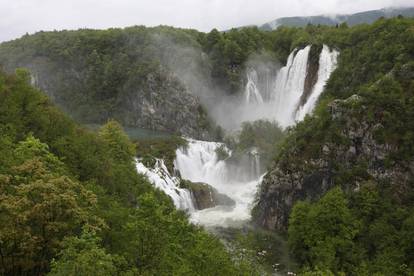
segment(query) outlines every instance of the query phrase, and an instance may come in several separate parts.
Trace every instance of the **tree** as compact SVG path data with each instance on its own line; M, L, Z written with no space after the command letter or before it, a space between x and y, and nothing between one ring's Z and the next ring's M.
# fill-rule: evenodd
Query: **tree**
M31 136L25 141L21 142L16 148L14 154L20 162L10 169L10 174L0 175L0 248L3 273L7 275L14 275L23 273L41 274L48 270L49 262L57 253L64 237L68 235L76 235L82 226L87 225L98 228L102 226L103 222L92 214L96 204L96 198L93 193L85 189L81 184L67 176L60 174L64 171L63 164L47 150L47 146Z
M101 136L108 146L108 149L112 158L118 162L131 162L133 161L132 157L136 155L135 144L131 143L128 137L123 130L121 125L117 122L113 120L109 120L104 126L102 126L99 132L100 138Z
M100 246L100 240L93 231L85 229L80 237L70 237L65 239L62 244L63 249L62 249L57 260L53 260L51 266L51 271L48 275L70 276L85 275L85 276L116 275L118 271L116 264L117 263L115 257L107 253L105 249Z
M343 271L350 271L348 266L355 263L353 259L354 244L353 240L358 232L359 224L353 216L348 206L348 202L344 194L341 189L337 187L332 189L317 202L313 204L303 203L296 204L291 214L289 222L289 244L294 255L301 261L313 268L318 267L325 269L329 269L336 273Z

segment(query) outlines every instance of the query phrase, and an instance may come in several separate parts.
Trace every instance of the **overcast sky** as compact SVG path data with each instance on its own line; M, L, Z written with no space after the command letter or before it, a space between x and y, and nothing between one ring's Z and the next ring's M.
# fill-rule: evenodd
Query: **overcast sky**
M394 6L414 6L414 0L73 0L69 1L57 0L0 0L0 41L14 39L26 33L31 33L41 30L59 30L64 29L121 27L136 25L156 26L161 24L180 27L193 28L203 31L208 31L215 27L222 30L234 27L253 24L262 24L277 18L287 16L348 13Z

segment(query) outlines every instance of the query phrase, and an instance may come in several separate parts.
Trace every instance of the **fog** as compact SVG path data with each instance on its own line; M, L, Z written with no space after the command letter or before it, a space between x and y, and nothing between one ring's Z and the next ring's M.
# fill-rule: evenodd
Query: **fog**
M277 72L282 65L270 54L265 52L252 54L246 63L246 71L242 72L242 85L237 93L232 94L216 86L211 78L211 66L210 61L205 53L196 45L192 46L179 44L166 34L152 34L152 39L155 50L154 54L160 58L162 64L170 70L183 84L188 92L197 97L204 107L206 108L209 115L214 121L228 131L237 131L243 121L254 121L260 119L265 119L274 120L274 104L268 101L274 91L274 82ZM246 98L246 92L247 72L253 68L261 79L255 81L261 86L257 88L264 93L265 103L259 104L253 102L249 102Z

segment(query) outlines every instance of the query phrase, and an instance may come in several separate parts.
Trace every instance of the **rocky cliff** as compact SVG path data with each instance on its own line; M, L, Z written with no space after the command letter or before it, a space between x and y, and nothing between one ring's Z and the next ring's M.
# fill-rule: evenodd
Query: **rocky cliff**
M114 118L126 126L162 131L202 139L209 139L210 122L201 104L197 98L188 92L184 86L172 73L165 69L159 68L151 71L142 76L133 77L129 76L115 91L102 87L97 87L93 97L89 97L81 92L89 88L91 80L84 71L60 69L53 73L38 65L27 66L22 63L22 67L28 67L32 75L32 83L43 91L67 112L80 122L89 123L104 123L109 119Z
M297 126L282 149L281 153L264 179L259 194L258 202L253 211L254 222L259 225L269 229L283 231L287 229L289 215L294 203L300 200L317 200L326 192L335 185L341 185L344 190L350 192L357 190L364 181L372 180L383 185L391 185L396 200L403 201L414 174L414 160L410 157L405 160L394 158L401 149L403 144L390 142L383 138L389 122L383 118L387 115L386 107L380 112L375 112L370 102L362 96L354 95L344 100L335 100L330 103L314 118L309 118Z
M169 132L201 139L209 139L211 124L195 92L190 90L173 70L160 60L158 44L154 42L152 30L138 27L124 30L98 31L91 30L55 32L42 32L0 45L0 66L11 73L18 67L28 68L32 76L32 83L43 91L58 105L79 122L91 124L101 124L112 118L118 120L125 126L142 128Z
M201 139L209 139L209 120L203 108L197 98L190 94L180 82L172 74L149 74L146 79L145 85L132 88L120 98L119 108L116 108L115 117L128 126L134 126L168 132Z

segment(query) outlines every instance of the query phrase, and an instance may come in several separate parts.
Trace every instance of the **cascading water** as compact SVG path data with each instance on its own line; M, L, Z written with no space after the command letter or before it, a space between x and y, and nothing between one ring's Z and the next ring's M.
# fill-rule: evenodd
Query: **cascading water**
M191 218L194 222L209 226L218 226L235 225L250 218L250 210L261 176L253 175L246 179L236 177L237 171L224 160L219 160L216 150L224 145L220 143L199 141L195 140L188 140L189 143L187 147L178 149L176 153L175 167L180 173L182 178L195 182L203 182L208 184L215 188L219 192L228 196L236 202L235 207L222 206L196 211L191 213ZM253 160L256 164L257 169L257 158ZM247 167L243 170L250 171ZM256 170L252 173L256 174L258 171Z
M304 105L300 107L296 114L296 120L299 121L303 120L306 115L312 112L320 95L322 94L324 87L331 74L334 70L336 68L337 60L339 53L338 51L334 50L331 51L326 45L323 45L322 51L320 55L319 61L318 78L316 83L314 86L310 96Z
M295 49L288 57L286 66L282 67L273 77L274 81L272 88L272 92L270 97L268 89L261 90L258 88L264 86L259 83L261 79L268 79L268 76L261 78L257 71L252 68L247 69L247 83L245 91L246 102L253 108L267 111L262 116L263 118L276 120L282 127L288 127L303 119L305 115L312 112L329 76L336 67L338 52L334 50L331 50L324 44L319 59L319 66L316 83L312 89L311 95L307 99L305 103L301 106L301 99L305 90L305 81L307 76L309 65L309 56L311 45L299 50ZM255 100L260 96L264 100L260 101ZM253 90L255 97L252 96Z
M153 185L166 193L173 201L176 208L192 212L195 210L191 196L190 192L186 189L179 188L180 179L171 175L168 171L167 167L165 166L164 161L160 159L156 159L156 164L155 162L154 168L147 168L143 163L138 160L136 162L136 166L138 173L144 174Z
M170 174L164 164L163 160L157 160L153 169L146 168L141 162L137 161L137 168L138 172L145 174L154 185L162 190L172 198L176 207L188 211L193 222L208 226L230 226L237 225L249 219L251 207L258 185L261 181L263 172L260 165L260 156L254 148L236 162L230 157L225 160L219 160L218 150L225 150L231 157L231 152L221 143L209 142L187 139L188 146L177 149L174 164L183 179L209 184L220 193L226 195L235 201L235 206L218 206L202 210L195 210L190 190L179 188L180 179ZM293 125L296 121L301 120L308 114L312 112L328 78L336 66L338 52L330 49L324 44L320 55L316 82L304 97L306 79L309 67L308 63L311 45L299 50L294 50L289 56L286 65L278 70L256 70L250 67L247 71L247 82L245 92L245 102L249 110L253 108L260 111L255 118L263 115L267 118L274 119L283 127ZM248 117L244 118L241 112L240 119L253 119ZM274 82L270 84L272 77L272 73Z
M182 178L195 182L202 182L210 184L219 180L226 183L228 174L225 162L222 160L218 160L216 150L224 144L219 143L200 141L188 139L188 145L183 148L179 148L176 152L176 158L174 164L176 169L179 171Z
M250 103L254 102L255 103L261 104L263 103L263 99L256 84L258 83L258 79L256 70L252 69L249 69L247 73L247 81L245 93L246 95L246 103Z
M307 47L297 52L291 64L286 65L289 66L282 74L278 74L275 89L275 94L277 95L275 103L275 117L283 127L295 124L294 123L295 116L294 112L299 102L304 90L304 85L307 72L307 63L311 46L307 46Z
M206 183L214 188L220 193L226 195L235 201L235 206L218 206L211 208L197 211L194 207L193 200L190 190L179 188L180 181L179 177L172 176L168 171L162 159L157 159L154 168L148 168L141 162L137 159L136 166L138 172L148 177L149 181L156 187L165 192L173 201L177 209L187 210L193 222L207 226L223 226L238 225L250 218L250 210L257 188L262 176L257 175L259 168L257 155L254 155L251 176L246 180L235 177L238 172L224 160L219 160L217 152L217 149L226 150L230 154L232 153L220 143L200 141L196 140L188 139L188 146L177 149L174 163L175 167L179 172L182 178L194 182L199 182ZM248 168L244 168L248 172Z

